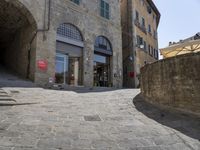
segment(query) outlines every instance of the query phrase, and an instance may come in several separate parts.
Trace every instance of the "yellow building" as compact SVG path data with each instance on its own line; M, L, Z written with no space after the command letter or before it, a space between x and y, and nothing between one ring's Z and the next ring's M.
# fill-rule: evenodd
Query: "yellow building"
M160 13L155 5L152 0L122 0L121 3L121 18L122 28L123 34L122 32L123 46L123 60L124 80L123 78L124 87L128 87L130 88L139 86L139 82L140 68L146 64L154 62L158 60L158 41L157 30L160 19Z

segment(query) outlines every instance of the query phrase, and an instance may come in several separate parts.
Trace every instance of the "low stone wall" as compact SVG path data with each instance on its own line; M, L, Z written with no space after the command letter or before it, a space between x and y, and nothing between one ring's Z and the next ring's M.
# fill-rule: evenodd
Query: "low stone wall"
M199 115L200 113L200 53L195 53L193 54L188 54L162 60L146 66L141 69L141 76L140 80L141 86L141 90L142 94L149 102L162 105L163 106L168 106L185 111L195 113Z

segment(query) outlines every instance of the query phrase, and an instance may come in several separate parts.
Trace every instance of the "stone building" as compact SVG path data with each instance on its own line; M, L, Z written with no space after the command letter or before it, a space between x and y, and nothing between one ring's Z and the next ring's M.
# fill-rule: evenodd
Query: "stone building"
M125 87L138 87L139 85L140 68L144 66L145 64L154 62L158 60L158 41L157 30L159 23L160 17L160 13L155 5L152 0L121 0L121 18L122 18L121 22L122 26L123 52L123 79Z
M95 86L107 86L122 87L122 48L121 29L120 2L117 0L0 0L0 63L16 72L21 76L32 80L39 85L44 85L52 81L53 81L59 84L74 85L82 85L90 87Z

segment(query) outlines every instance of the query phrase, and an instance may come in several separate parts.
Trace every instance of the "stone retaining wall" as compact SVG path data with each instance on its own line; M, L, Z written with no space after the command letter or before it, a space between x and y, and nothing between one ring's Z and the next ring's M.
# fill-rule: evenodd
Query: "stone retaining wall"
M165 59L149 65L147 65L141 69L141 90L143 95L148 101L153 103L160 104L163 106L168 106L172 107L189 112L200 114L200 53L196 53L194 54L188 54L179 56L172 58Z

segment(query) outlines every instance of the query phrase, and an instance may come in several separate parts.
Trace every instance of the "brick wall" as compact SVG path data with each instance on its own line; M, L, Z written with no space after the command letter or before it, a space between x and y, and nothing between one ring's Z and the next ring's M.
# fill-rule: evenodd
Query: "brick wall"
M164 106L168 106L187 111L200 114L200 53L196 53L194 54L190 54L182 55L172 58L165 59L150 65L147 65L141 69L141 89L142 93L147 100L153 103L160 104Z

